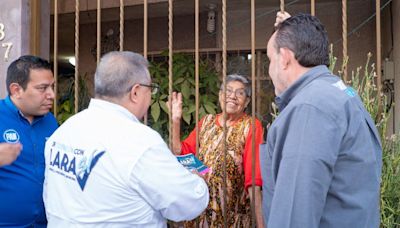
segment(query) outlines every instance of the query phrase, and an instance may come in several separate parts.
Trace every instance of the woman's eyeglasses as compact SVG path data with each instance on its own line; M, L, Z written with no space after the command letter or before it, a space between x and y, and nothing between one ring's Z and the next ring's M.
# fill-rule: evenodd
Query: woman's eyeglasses
M159 89L159 85L155 83L151 83L150 85L142 84L139 83L140 86L144 86L150 88L151 88L151 94L153 95L157 94Z
M227 88L226 93L227 96L231 96L233 94L238 98L243 98L247 97L246 91L244 89L240 89L234 90ZM223 91L222 89L221 91Z

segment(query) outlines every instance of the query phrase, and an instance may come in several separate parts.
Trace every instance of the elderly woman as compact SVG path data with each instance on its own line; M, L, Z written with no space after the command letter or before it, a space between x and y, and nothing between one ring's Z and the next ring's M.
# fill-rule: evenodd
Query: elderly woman
M223 91L223 84L218 97L222 109L226 108L227 116L225 120L222 113L215 115L207 115L199 121L199 151L196 155L196 133L194 129L184 141L180 142L180 123L182 115L182 97L180 93L173 93L171 98L173 133L172 137L173 143L173 152L177 155L192 153L195 154L204 164L210 168L210 172L205 176L210 192L210 199L208 207L200 217L199 221L200 227L223 227L224 222L223 213L224 206L223 201L223 187L224 183L223 173L224 159L223 127L225 122L227 127L226 180L226 220L229 227L251 227L251 209L250 204L252 196L252 130L251 117L247 115L244 111L250 101L251 90L249 81L244 77L240 75L229 75L226 80L226 101ZM258 227L263 227L261 208L261 192L260 187L262 183L259 165L259 145L262 141L263 137L263 131L260 121L256 119L255 130L255 190L256 220ZM184 226L191 227L194 222L188 222Z

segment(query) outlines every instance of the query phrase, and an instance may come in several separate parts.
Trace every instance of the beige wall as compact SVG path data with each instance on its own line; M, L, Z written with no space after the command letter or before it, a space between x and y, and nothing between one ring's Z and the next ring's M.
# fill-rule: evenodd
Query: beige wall
M59 13L68 13L75 12L75 0L61 0L57 2L59 3L58 9ZM95 10L97 9L97 1L91 0L87 0L89 1L81 1L79 7L80 11ZM102 8L106 8L119 7L120 5L120 1L116 0L105 0L101 1L102 7ZM142 5L144 1L132 0L124 0L124 6ZM159 3L164 3L168 1L169 0L148 0L149 5L150 4ZM51 5L52 13L54 12L54 1L51 1Z
M348 53L350 58L349 67L350 71L358 66L364 66L368 52L375 53L375 20L373 19L348 38ZM336 70L341 65L342 51L341 2L334 3L317 4L316 12L321 21L325 24L329 36L330 42L335 43L334 48L334 53L339 59ZM237 10L233 11L228 11L228 29L227 34L228 49L249 49L251 44L250 41L250 14L249 10ZM96 44L96 24L85 24L81 25L80 48L80 57L81 61L80 72L94 73L95 60L90 51ZM174 17L174 50L187 49L192 49L194 46L194 20L193 15ZM168 47L168 22L166 17L162 18L152 18L149 22L149 51L155 51L166 50ZM272 32L272 26L275 19L275 12L266 14L274 8L262 8L257 10L257 15L261 15L256 20L256 48L266 50L266 41L268 37ZM143 48L143 24L142 20L125 20L125 37L124 48L127 50L142 52ZM374 13L374 3L368 4L363 0L349 1L348 10L348 33L372 14ZM205 30L207 15L201 15L200 44L201 48L206 48L221 47L221 34L213 35L208 34ZM103 34L111 28L116 32L120 31L118 21L112 22L105 22L101 25ZM308 11L309 5L303 4L297 4L287 9L292 13ZM73 42L73 30L65 31L60 27L60 36L70 37L69 42ZM73 56L73 50L64 50L61 45L59 53L66 52Z
M7 69L10 63L22 55L30 54L31 48L30 38L31 26L30 22L31 12L30 0L1 0L0 15L0 21L4 26L4 38L0 42L0 99L4 98L7 94L5 82ZM50 13L49 8L49 0L42 0L40 5L41 7L41 11L40 24L39 32L41 36L40 45L40 49L38 53L43 58L48 59L49 55L49 46L50 44L49 39L50 35L49 28L50 23L49 22ZM10 42L12 46L9 53L8 59L5 59L6 49L3 45Z
M96 24L83 24L80 29L80 47L79 52L80 63L79 70L82 74L86 74L90 76L94 75L96 64L96 59L92 52L96 45ZM194 49L194 20L193 16L179 16L174 18L174 43L173 45L175 50L190 49ZM164 18L153 18L149 20L148 49L149 52L156 51L168 50L168 21ZM124 50L139 52L143 52L143 20L125 20L124 41ZM215 41L215 35L211 35L207 33L205 28L207 16L201 15L200 32L200 48L211 48L216 46ZM102 24L102 33L106 34L108 30L112 29L114 32L114 37L117 45L119 42L119 37L117 33L119 32L119 22L106 22ZM73 30L67 31L60 29L60 33L59 36L65 36L70 37L69 42L73 42ZM61 43L60 46L60 53L70 53L69 56L74 56L73 50L66 50Z
M376 62L376 44L375 17L373 17L359 29L351 34L355 28L375 13L375 1L351 0L348 4L348 43L348 54L350 59L348 67L349 74L359 66L364 66L369 52L373 54L371 61ZM316 4L316 14L325 25L329 36L330 42L334 44L334 54L338 59L336 70L340 68L342 61L342 16L341 1L324 2ZM227 34L228 50L243 49L250 49L250 10L246 9L228 10L227 19ZM96 23L81 24L80 33L80 72L92 78L95 70L95 58L92 53L96 43ZM189 15L174 16L174 50L194 49L194 15ZM168 22L167 17L149 18L148 48L149 52L167 50L168 46ZM256 48L262 51L266 50L266 42L272 31L272 26L275 20L276 8L267 7L263 8L258 7L256 11ZM139 52L143 52L143 20L125 19L125 36L124 49ZM61 54L73 56L74 28L74 14L69 15L70 21L64 21L59 26L60 45L59 50ZM200 48L221 48L221 25L217 23L217 33L211 35L206 32L207 14L201 14L200 43ZM390 57L392 47L391 40L390 12L388 6L382 13L382 58ZM113 29L116 37L115 42L119 42L118 32L119 28L119 18L115 18L115 21L102 22L102 29L103 37L109 29ZM290 13L309 12L309 4L295 4L286 8ZM221 23L221 13L217 11L217 22ZM399 9L394 8L393 12L398 16ZM397 46L393 53L397 52L397 59L399 51ZM397 45L400 31L395 32L397 36ZM400 83L398 83L396 88L400 92ZM394 1L394 6L398 7L398 1ZM392 26L398 30L400 25ZM396 67L398 75L400 67ZM394 16L395 23L399 22ZM397 60L396 65L400 65ZM396 119L400 119L399 115Z
M0 43L0 99L4 98L7 95L5 82L7 69L10 63L21 55L28 54L30 49L29 44L29 31L30 27L29 20L29 4L28 0L5 0L1 2L0 13L0 21L4 26L4 36ZM1 46L6 43L11 43L12 45L9 54L9 60L5 59L5 55L6 49Z
M349 69L354 69L358 66L365 64L368 52L375 53L375 20L373 19L355 33L348 38L348 54L350 58ZM342 41L339 40L342 38L342 22L341 1L317 4L316 9L316 15L326 27L329 37L330 43L335 43L334 48L334 55L342 60ZM228 48L232 49L237 48L250 48L250 10L237 10L228 12L228 29L227 36ZM267 15L267 13L276 8L263 8L256 11L256 15L265 15L256 19L256 47L265 50L267 37L273 32L272 27L275 20L276 11ZM366 4L366 0L348 1L348 32L357 26L374 13L374 2ZM287 8L290 13L304 12L309 13L309 4L296 4ZM338 62L338 67L342 63Z

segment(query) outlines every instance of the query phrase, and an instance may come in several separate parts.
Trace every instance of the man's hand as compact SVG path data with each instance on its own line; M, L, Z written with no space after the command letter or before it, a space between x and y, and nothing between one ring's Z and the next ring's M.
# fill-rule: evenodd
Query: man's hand
M172 117L172 121L180 121L182 117L182 95L181 93L173 92L171 96L170 95L169 100L167 104L168 109L171 111Z
M18 156L19 155L21 150L22 150L22 145L18 143L17 144L5 143L0 143L0 167L2 166L11 164Z
M285 11L281 12L283 11L279 11L277 14L276 19L276 23L275 21L274 27L276 27L282 22L288 18L292 16L291 15Z

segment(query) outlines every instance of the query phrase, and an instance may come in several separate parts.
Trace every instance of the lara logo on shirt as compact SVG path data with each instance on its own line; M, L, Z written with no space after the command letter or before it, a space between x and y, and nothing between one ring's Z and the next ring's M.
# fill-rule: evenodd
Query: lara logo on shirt
M19 135L17 131L13 129L7 129L7 130L3 132L3 140L4 138L5 142L10 143L18 143L19 141L20 136Z
M96 165L98 161L103 155L105 152L105 150L96 149L92 150L87 150L75 148L55 142L52 142L51 144L49 160L49 170L53 171L62 176L69 179L77 181L82 191L84 190L87 181L93 169Z

